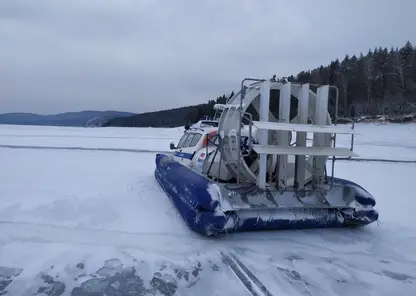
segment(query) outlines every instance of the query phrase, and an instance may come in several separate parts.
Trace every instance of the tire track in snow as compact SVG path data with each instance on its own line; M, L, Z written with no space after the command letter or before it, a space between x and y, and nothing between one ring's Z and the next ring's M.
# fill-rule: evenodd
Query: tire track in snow
M8 145L0 144L0 148L18 149L53 150L68 150L91 151L97 151L118 152L141 153L160 153L171 154L172 151L152 149L144 149L122 148L99 148L77 147L53 146L38 146L16 145ZM349 159L336 159L337 162L342 161L369 162L401 163L416 164L416 160L397 160L393 159L361 158L351 158ZM328 162L333 160L329 157Z
M98 148L76 147L54 146L36 146L14 145L8 145L0 144L0 148L19 149L26 149L49 150L69 150L92 151L122 152L141 153L171 153L171 151L167 151L152 149L140 149L118 148Z
M369 158L352 158L348 159L340 159L335 161L344 161L369 162L378 162L395 163L416 163L416 160L403 160L387 159ZM330 159L328 159L328 161L333 161Z
M78 138L99 139L135 139L139 140L146 139L155 139L166 140L175 139L179 140L181 137L156 136L104 136L82 135L36 135L18 134L20 135L12 134L0 134L0 137L23 138Z
M160 246L168 249L172 241L184 240L197 243L206 244L210 240L190 231L174 233L170 232L131 232L119 230L94 229L77 226L72 227L26 222L0 221L0 234L1 232L0 242L6 243L19 241L22 242L45 243L62 243L72 245L89 245L96 246L100 245L105 246L124 247L148 250L155 247L154 243L160 242ZM152 237L151 243L146 244L147 240L142 239L145 237Z
M262 295L269 296L274 296L264 285L234 254L230 253L226 254L222 252L220 252L221 257L223 261L232 271L237 277L247 290L252 296L258 296Z
M238 279L244 286L247 290L251 296L260 296L260 295L253 286L253 284L245 274L239 269L237 265L232 259L230 256L221 252L220 254L223 261L231 270L236 276Z
M273 296L258 278L238 259L238 257L231 253L229 254L240 267L247 275L260 289L266 296Z

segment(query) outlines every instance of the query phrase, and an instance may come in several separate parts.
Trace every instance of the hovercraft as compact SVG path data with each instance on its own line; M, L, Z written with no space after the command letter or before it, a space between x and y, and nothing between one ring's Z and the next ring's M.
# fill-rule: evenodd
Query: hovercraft
M376 202L372 195L358 184L334 176L334 166L337 159L359 156L353 151L354 125L337 125L337 111L332 118L328 111L330 90L335 90L335 111L338 105L338 90L335 86L286 83L273 80L247 79L242 81L240 90L223 105L217 104L213 107L219 115L210 120L205 119L192 126L187 126L178 144L171 143L172 154L156 154L155 178L171 200L188 226L193 230L203 235L209 236L232 232L297 229L356 227L367 225L378 220L378 213L374 208ZM351 148L336 147L336 134L351 134ZM330 156L332 160L331 174L328 174L326 163ZM246 81L251 81L251 85L245 86ZM308 139L308 134L312 134L314 138Z

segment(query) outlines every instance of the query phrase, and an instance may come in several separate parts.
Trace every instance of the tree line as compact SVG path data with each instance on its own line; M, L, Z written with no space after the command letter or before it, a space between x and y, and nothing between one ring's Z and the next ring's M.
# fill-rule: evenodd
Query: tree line
M409 40L402 48L383 48L379 47L368 51L365 55L361 53L358 57L354 55L346 55L342 61L338 59L332 61L326 66L322 65L312 70L303 71L295 75L279 78L276 80L303 83L320 84L328 84L337 86L339 90L338 110L340 115L344 117L349 117L353 115L365 115L369 116L380 115L403 115L416 112L416 50ZM103 126L120 126L143 127L147 126L160 127L171 127L180 126L198 121L204 115L212 116L214 112L213 107L215 103L225 103L228 98L235 93L223 95L204 104L146 113L125 117L112 119L106 122Z

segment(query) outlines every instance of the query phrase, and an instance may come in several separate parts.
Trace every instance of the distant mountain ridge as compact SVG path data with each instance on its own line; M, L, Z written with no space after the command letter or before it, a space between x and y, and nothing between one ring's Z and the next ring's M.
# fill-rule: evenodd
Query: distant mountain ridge
M31 113L10 113L0 114L0 124L25 125L69 126L88 127L98 127L109 120L120 117L125 117L135 115L135 113L114 111L97 111L85 110L87 111L73 112L68 112L50 115L43 115Z

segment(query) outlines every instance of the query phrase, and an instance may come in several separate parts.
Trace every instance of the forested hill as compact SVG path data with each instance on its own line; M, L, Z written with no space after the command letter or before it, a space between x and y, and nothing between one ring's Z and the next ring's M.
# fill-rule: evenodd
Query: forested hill
M105 123L110 119L120 117L132 116L135 113L114 111L99 111L85 110L87 111L73 112L68 112L50 115L44 115L29 113L8 113L0 114L0 124L27 125L35 125L58 126L66 126L89 127L100 126Z
M217 103L224 104L228 98L234 94L233 91L229 96L223 95L214 100L210 100L208 103L165 110L153 112L143 113L131 116L115 118L108 121L101 126L141 127L173 127L182 126L188 123L193 123L198 121L202 116L206 115L213 116L214 114L213 106Z
M408 42L401 48L376 48L358 56L352 56L346 55L342 61L336 60L312 70L302 71L295 76L283 77L279 79L294 82L320 84L329 84L338 86L340 91L339 108L341 115L349 118L352 105L354 105L357 115L401 115L416 112L416 49ZM180 126L190 121L195 122L203 115L212 115L212 106L217 102L224 103L227 97L223 96L204 104L154 112L145 113L127 117L111 119L104 125L111 126L129 126L142 127L146 126L161 127L169 127Z

